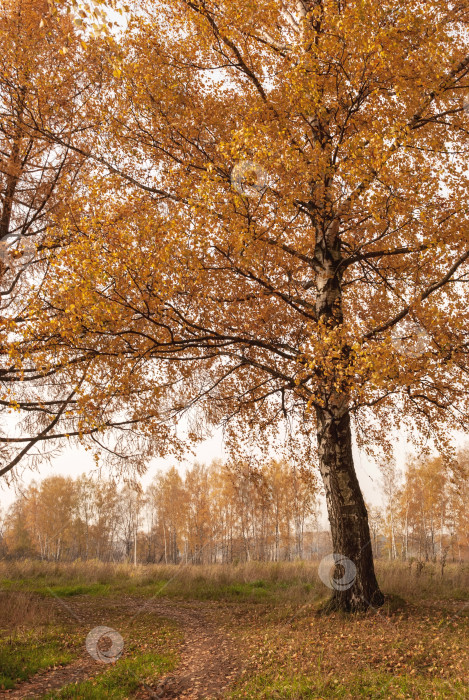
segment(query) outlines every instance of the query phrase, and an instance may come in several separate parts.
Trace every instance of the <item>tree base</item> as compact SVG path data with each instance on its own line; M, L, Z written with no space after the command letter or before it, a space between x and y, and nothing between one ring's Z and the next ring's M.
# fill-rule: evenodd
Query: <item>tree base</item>
M329 600L324 603L317 611L317 615L328 615L336 612L351 613L362 613L366 612L370 609L376 609L382 607L385 601L385 597L378 588L370 597L371 601L362 596L356 594L348 595L348 591L340 592L336 591Z

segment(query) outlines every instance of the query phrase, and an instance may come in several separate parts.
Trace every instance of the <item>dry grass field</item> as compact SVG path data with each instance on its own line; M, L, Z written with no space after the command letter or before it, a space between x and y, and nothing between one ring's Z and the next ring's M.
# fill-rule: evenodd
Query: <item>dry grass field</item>
M378 562L378 577L387 597L385 608L354 616L317 614L330 591L319 580L316 562L256 563L225 566L134 566L93 561L62 564L47 562L0 562L0 695L6 698L202 698L417 698L469 698L468 628L469 616L469 565L448 564L443 571L434 563ZM113 629L122 641L122 648L109 664L93 658L84 643L90 630L103 626ZM106 644L114 644L112 635L100 640L106 662Z

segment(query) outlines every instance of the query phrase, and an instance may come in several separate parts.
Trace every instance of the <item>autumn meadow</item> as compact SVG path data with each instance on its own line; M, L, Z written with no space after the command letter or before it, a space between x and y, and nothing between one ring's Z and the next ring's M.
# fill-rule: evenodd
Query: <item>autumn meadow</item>
M0 698L264 698L469 698L469 4L459 0L0 0L0 633Z

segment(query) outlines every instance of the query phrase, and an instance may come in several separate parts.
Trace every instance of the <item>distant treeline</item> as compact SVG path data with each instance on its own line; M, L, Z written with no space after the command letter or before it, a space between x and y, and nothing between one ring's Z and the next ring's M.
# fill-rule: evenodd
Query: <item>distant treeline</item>
M1 520L0 550L3 557L14 558L30 557L56 561L87 560L208 564L217 562L272 561L318 558L331 551L330 533L320 531L318 524L320 487L314 471L301 467L294 467L282 460L273 460L261 466L230 465L214 462L209 466L196 464L182 477L174 467L163 473L158 473L145 492L138 483L119 486L114 482L95 479L83 475L78 478L53 476L32 484L13 504ZM374 554L379 557L441 561L465 560L468 549L469 516L468 461L462 453L456 466L446 467L441 458L409 462L403 480L392 464L383 466L381 484L384 508L368 507Z

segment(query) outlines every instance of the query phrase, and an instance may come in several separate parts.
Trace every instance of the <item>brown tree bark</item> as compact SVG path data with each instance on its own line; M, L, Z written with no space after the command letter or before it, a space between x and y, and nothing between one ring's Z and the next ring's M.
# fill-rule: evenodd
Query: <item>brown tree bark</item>
M375 573L367 511L354 467L348 389L339 376L346 358L347 349L345 347L335 374L323 378L321 405L316 405L317 431L319 466L325 489L334 553L351 561L350 569L337 564L331 583L334 592L326 610L338 609L349 612L363 611L372 606L381 606L385 600L379 588ZM342 261L339 231L339 220L337 216L322 235L318 235L315 256L317 266L316 283L316 316L331 330L343 324L342 299Z
M344 572L339 564L336 568L333 596L327 607L328 610L338 609L350 612L364 611L371 606L379 607L384 600L375 575L367 511L355 471L353 462L350 417L346 406L329 407L325 409L317 409L319 465L324 484L332 537L334 553L344 556L352 562L356 569L352 585L348 586L348 580L340 584ZM347 570L345 578L351 573Z

